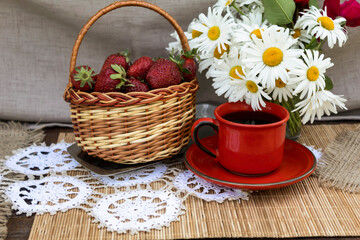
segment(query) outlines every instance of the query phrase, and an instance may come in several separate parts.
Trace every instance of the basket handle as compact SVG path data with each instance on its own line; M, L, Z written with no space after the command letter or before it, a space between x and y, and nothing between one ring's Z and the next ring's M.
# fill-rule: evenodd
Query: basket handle
M89 20L83 27L79 33L73 48L70 63L69 79L69 83L67 89L72 86L70 76L71 72L75 69L78 52L79 48L84 37L87 32L92 25L102 16L109 12L118 8L130 6L135 6L140 7L147 8L156 12L163 16L163 17L169 21L178 34L184 51L188 51L190 50L189 46L188 41L182 29L173 17L172 17L165 11L159 7L150 3L142 1L119 1L115 2L100 10L93 16Z

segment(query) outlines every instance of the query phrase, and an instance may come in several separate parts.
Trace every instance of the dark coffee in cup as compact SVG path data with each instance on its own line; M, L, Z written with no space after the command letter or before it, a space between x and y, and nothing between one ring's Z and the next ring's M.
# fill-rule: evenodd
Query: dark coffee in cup
M266 112L260 111L239 111L237 112L232 112L224 115L222 118L228 121L234 122L235 123L253 125L260 125L269 124L277 122L281 120L278 116Z

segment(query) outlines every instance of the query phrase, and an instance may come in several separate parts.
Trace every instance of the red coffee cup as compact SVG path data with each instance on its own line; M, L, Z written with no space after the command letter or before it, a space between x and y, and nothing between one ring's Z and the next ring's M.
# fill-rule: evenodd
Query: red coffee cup
M191 131L193 140L198 147L222 165L226 169L234 173L244 175L264 175L273 171L279 167L283 158L286 129L286 124L289 118L289 112L283 107L274 103L266 102L266 107L263 107L261 111L253 111L250 105L243 102L238 102L234 103L225 103L217 107L214 112L216 119L208 118L201 118L194 123ZM217 133L217 147L215 151L210 150L202 145L198 137L198 130L205 125L210 125ZM251 123L258 122L258 125L245 124L246 121ZM271 120L271 123L263 123L269 120Z

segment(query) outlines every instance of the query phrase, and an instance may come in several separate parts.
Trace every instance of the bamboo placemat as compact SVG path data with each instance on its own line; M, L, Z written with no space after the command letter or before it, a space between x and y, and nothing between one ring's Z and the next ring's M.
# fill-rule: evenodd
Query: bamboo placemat
M72 210L54 215L47 214L35 217L29 239L144 239L208 238L261 237L300 237L333 236L360 236L360 194L351 194L336 190L319 186L316 177L312 176L304 180L288 187L265 191L254 192L248 201L227 201L221 204L200 200L194 197L189 197L186 201L187 211L181 217L179 222L173 222L170 227L136 235L112 233L103 229L99 229L90 216L82 210ZM346 129L356 129L360 124L354 124L316 125L304 126L299 142L317 148L325 148L331 140L335 138L337 134ZM73 134L61 134L59 139L63 138L67 141L73 142Z

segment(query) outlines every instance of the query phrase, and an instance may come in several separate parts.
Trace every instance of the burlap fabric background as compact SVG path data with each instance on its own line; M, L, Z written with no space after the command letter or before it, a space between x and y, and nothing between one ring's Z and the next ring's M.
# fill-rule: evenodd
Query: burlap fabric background
M360 129L358 128L353 131L349 130L344 131L339 134L334 141L333 141L325 148L323 156L319 161L317 171L319 175L319 181L325 186L335 187L346 191L360 193L360 174L359 176L360 168Z
M77 35L81 28L91 16L103 7L113 2L112 0L66 0L62 1L48 0L1 0L0 5L0 83L0 119L51 122L70 122L69 107L61 98L68 80L68 69L71 51ZM87 64L99 71L103 62L107 55L129 47L132 51L134 58L144 55L155 57L168 55L164 49L171 40L169 34L173 31L170 25L160 16L148 10L137 8L127 8L113 11L95 23L81 45L78 64ZM345 95L348 100L347 107L351 110L360 109L360 100L358 75L360 74L360 51L358 47L360 40L360 28L349 29L349 40L343 48L336 47L331 51L326 51L326 55L332 58L335 66L327 72L334 81L335 85L334 93ZM167 11L186 29L190 21L200 13L207 13L208 6L214 4L217 0L148 0ZM222 102L226 100L216 96L210 81L199 75L200 89L197 100L200 102L209 100ZM350 118L359 117L353 112L349 112Z
M39 144L44 138L44 132L40 129L30 130L25 126L17 122L0 122L0 174L7 177L8 179L17 180L23 180L25 177L25 175L19 173L15 173L11 172L9 173L5 165L5 156L11 156L14 150L27 147L33 144ZM3 196L4 192L8 185L8 181L7 183L3 182L0 183L0 240L5 239L7 235L7 226L6 226L8 218L11 214L11 202L5 200Z

